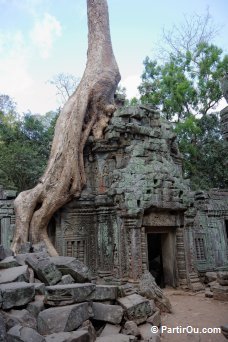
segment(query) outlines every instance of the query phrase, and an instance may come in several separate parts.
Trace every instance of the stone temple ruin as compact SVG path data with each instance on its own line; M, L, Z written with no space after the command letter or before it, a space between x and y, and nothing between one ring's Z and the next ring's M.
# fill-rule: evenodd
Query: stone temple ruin
M79 200L75 200L62 207L52 218L49 228L49 236L60 255L74 257L89 267L93 277L98 277L102 283L121 284L128 282L137 284L145 271L150 270L159 286L169 285L175 287L179 286L196 290L202 289L202 281L206 272L228 270L228 191L212 190L208 192L191 192L187 181L182 176L182 160L171 125L161 117L156 110L145 107L127 107L119 106L105 131L104 138L95 142L90 138L85 149L85 166L87 177L87 184ZM1 231L1 243L9 248L15 223L12 202L15 192L1 190L0 209Z

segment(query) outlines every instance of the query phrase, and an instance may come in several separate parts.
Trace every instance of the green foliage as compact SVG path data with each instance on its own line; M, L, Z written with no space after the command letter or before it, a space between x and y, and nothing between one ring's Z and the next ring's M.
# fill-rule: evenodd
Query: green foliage
M219 83L221 78L228 70L228 55L222 56L222 50L214 45L206 43L199 43L194 51L188 51L184 54L174 55L170 54L169 61L161 65L155 60L151 60L148 56L144 61L144 71L142 75L142 82L139 88L142 103L148 104L149 103L155 106L159 106L167 119L172 120L177 119L177 121L183 119L192 114L197 113L204 115L212 108L216 106L222 97L222 94Z
M228 188L227 147L227 142L222 139L220 132L220 125L219 116L216 114L210 114L197 119L195 116L191 115L181 122L177 123L175 129L178 139L180 151L182 152L184 159L184 173L185 177L190 178L192 190L215 188Z
M7 188L12 188L20 191L28 189L34 186L43 172L48 158L56 120L57 116L55 112L48 113L44 116L33 115L30 113L25 114L22 118L18 117L15 112L10 111L6 112L0 111L0 184Z

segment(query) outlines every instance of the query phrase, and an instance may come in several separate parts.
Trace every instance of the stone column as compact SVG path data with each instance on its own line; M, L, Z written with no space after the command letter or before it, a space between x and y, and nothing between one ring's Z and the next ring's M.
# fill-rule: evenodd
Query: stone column
M141 235L141 226L137 226L138 218L134 217L125 217L125 229L127 229L128 239L128 247L129 267L129 271L128 275L129 277L129 281L136 282L138 281L142 274L142 264Z

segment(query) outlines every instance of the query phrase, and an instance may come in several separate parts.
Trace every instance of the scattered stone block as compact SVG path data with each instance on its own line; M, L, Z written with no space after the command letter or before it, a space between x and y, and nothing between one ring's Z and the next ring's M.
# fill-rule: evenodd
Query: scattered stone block
M29 275L28 266L26 265L24 266L12 267L8 269L1 270L0 275L0 284L3 284L13 282L29 282Z
M89 342L92 342L96 340L97 336L96 330L95 329L91 321L89 320L85 320L87 321L83 322L82 327L81 326L80 331L83 330L83 331L87 331L89 335Z
M213 299L224 301L228 301L228 286L218 285L220 284L213 286Z
M26 308L28 312L36 318L37 318L40 312L44 310L44 303L42 299L36 299L36 300L29 303Z
M33 254L28 254L25 260L28 265L33 269L37 277L43 282L47 285L53 285L60 281L62 276L61 272L57 269L57 268L50 260L50 258L46 257L45 254L41 253L35 253Z
M154 342L160 342L160 334L159 329L156 333L151 331L152 325L148 323L144 323L146 324L139 325L139 328L138 326L140 333L142 341L143 340Z
M120 330L121 330L121 326L119 325L115 325L108 323L107 323L104 328L101 334L100 333L100 337L111 336L109 335L119 334ZM124 333L125 335L125 332Z
M7 342L45 342L45 338L39 334L38 334L36 330L33 329L28 327L24 327L20 325L16 325L9 330L7 334Z
M134 321L127 321L124 326L122 333L128 335L139 336L140 334L140 332L137 325Z
M57 306L68 305L70 304L83 302L89 300L89 295L94 291L96 286L93 284L89 283L86 283L82 284L71 284L63 285L47 286L45 289L45 304L47 304L53 306Z
M98 337L96 340L96 342L134 342L138 341L137 337L130 335L118 334L115 334L111 335L102 337Z
M8 309L25 305L32 301L35 295L35 290L33 285L28 283L22 282L17 282L13 283L9 283L0 285L0 290L2 297L2 309Z
M77 329L83 322L89 319L92 315L92 309L89 303L79 303L81 304L76 304L62 307L50 308L39 313L37 323L38 321L38 332L42 335L48 335L54 333L70 331Z
M93 342L93 340L91 340L87 331L79 330L78 331L68 332L64 332L56 333L46 336L45 339L46 342Z
M38 295L44 295L45 293L45 284L40 282L38 283L32 283L34 286L35 290L35 294Z
M68 275L63 275L60 282L59 281L58 285L63 285L76 283L75 282L73 278L70 274L66 274Z
M58 257L50 257L51 262L55 264L58 269L60 270L63 275L70 274L76 282L82 283L87 281L90 280L89 271L88 267L78 260L76 258L70 257L56 256Z
M119 286L118 287L118 297L123 297L136 293L136 289L132 284L126 283L126 284Z
M205 275L205 282L208 283L215 281L216 281L217 277L217 273L215 272L206 272Z
M217 273L218 278L217 279L219 284L222 286L228 286L228 271L221 271Z
M225 338L228 339L228 324L224 325L221 326L221 331Z
M94 319L97 320L108 322L114 324L118 324L121 322L123 315L123 310L121 306L117 305L111 305L99 303L93 303L93 307Z
M148 300L141 296L137 294L133 294L126 297L118 298L117 301L123 308L124 310L124 316L126 320L132 320L136 322L138 324L140 324L146 321L147 317L152 313L150 304L149 300Z
M14 326L19 324L20 325L24 327L29 327L35 329L37 328L37 324L36 320L34 316L30 314L30 312L24 309L22 310L15 310L13 309L9 311L4 313L5 320L6 322L6 326L7 330L11 329Z
M213 298L213 292L209 289L211 288L206 288L205 291L205 297L209 298Z
M6 340L6 327L4 318L2 314L0 312L0 342L5 342Z
M20 264L16 261L15 257L11 256L10 256L8 257L7 257L1 261L0 262L0 269L4 269L20 266Z
M92 292L89 297L91 301L99 301L116 300L117 298L117 286L109 285L96 285L95 291Z
M13 252L8 248L7 248L2 245L0 245L0 260L2 260L6 258L6 257L13 256Z
M21 253L16 255L15 257L17 261L20 265L26 265L27 263L26 264L26 259L28 256L32 256L35 255L39 257L40 258L47 258L49 257L48 253L44 252L40 253Z
M158 311L156 311L152 316L148 317L147 322L148 323L149 323L154 326L160 327L161 323L161 319L160 312Z
M169 299L164 295L162 291L156 283L154 278L150 272L146 271L141 277L139 285L139 294L149 299L153 299L154 300L156 305L161 311L166 312L171 312L172 308Z

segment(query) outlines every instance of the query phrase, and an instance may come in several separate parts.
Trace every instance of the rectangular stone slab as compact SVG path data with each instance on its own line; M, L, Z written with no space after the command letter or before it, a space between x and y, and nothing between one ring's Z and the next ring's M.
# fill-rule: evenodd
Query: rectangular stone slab
M55 265L55 264L51 262L49 258L42 255L42 253L35 253L33 254L28 254L25 261L34 271L39 280L43 282L47 285L53 285L60 281L62 277L61 273Z
M39 313L37 323L38 321L38 332L42 335L48 335L54 333L69 331L72 331L78 328L82 323L88 319L93 315L91 307L89 303L82 303L60 307L50 308Z
M117 296L117 286L109 285L96 285L95 291L92 292L90 296L89 295L90 300L97 301L115 300L116 300Z
M9 283L0 285L0 290L2 298L2 309L9 309L13 307L16 307L25 305L31 301L32 301L35 295L35 289L33 285L28 283L22 282L16 282L14 283Z
M94 291L96 287L94 284L89 283L86 283L82 284L69 284L63 285L47 286L45 289L45 303L52 306L61 306L76 303L84 302L90 300L90 294Z
M149 300L137 294L133 294L128 296L120 298L117 299L117 302L122 306L124 310L124 314L125 318L129 320L133 320L138 324L142 323L146 320L148 316L152 314L152 312Z
M53 262L63 275L69 274L73 277L76 282L86 282L90 279L89 275L89 271L88 267L78 260L76 258L72 257L56 256L58 257L50 257L51 262Z
M29 282L29 275L28 266L26 265L24 266L12 267L8 269L1 270L0 273L0 284L2 284L19 281L20 282Z
M113 305L98 303L93 303L93 309L94 317L92 317L96 320L105 321L114 324L118 324L121 322L123 315L123 310L121 306L117 305Z

